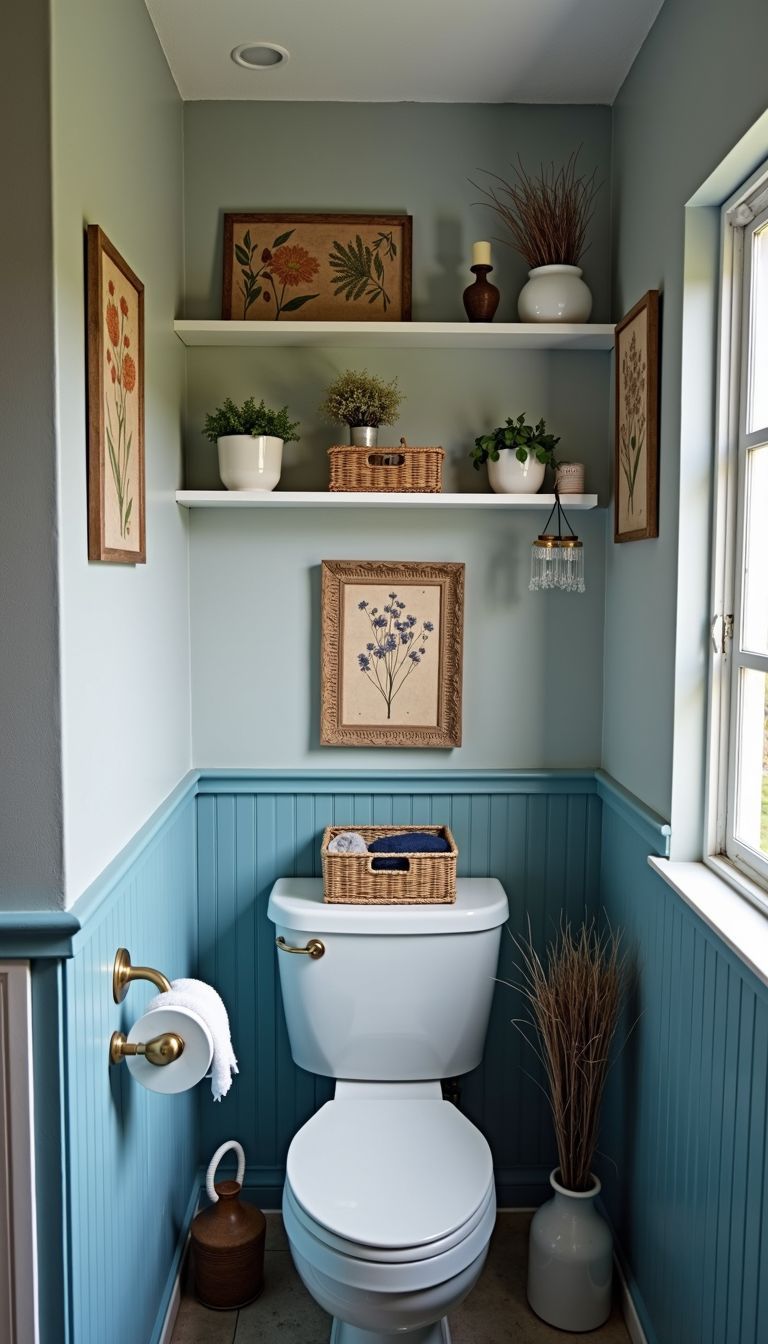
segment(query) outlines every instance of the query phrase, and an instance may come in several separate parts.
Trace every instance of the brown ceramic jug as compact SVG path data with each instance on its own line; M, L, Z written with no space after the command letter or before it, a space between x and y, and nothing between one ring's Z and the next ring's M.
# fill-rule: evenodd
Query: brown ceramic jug
M239 1200L245 1169L244 1151L239 1143L230 1140L217 1150L209 1166L206 1179L206 1189L212 1205L196 1216L191 1227L196 1297L204 1306L219 1310L231 1310L244 1306L259 1296L263 1288L263 1279L266 1221L261 1210ZM233 1148L238 1154L237 1179L214 1184L215 1171L223 1155Z

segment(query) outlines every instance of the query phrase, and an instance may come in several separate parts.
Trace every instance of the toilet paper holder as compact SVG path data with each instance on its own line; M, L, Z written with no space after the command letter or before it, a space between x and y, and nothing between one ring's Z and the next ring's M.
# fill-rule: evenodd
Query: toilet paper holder
M183 1038L175 1032L162 1033L145 1043L129 1043L125 1033L116 1030L110 1037L109 1058L111 1064L119 1064L129 1055L141 1055L152 1065L163 1067L174 1062L182 1055L185 1045ZM171 988L170 982L164 974L150 967L132 965L129 951L122 947L117 950L113 966L112 988L114 1001L118 1004L124 1000L132 982L142 980L152 983L161 992L168 992Z

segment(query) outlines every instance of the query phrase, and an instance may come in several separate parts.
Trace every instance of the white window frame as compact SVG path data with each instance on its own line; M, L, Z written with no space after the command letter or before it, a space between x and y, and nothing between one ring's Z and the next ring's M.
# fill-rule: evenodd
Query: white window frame
M742 422L747 390L746 328L750 314L747 297L751 280L751 252L747 244L756 229L768 221L768 167L767 163L723 205L721 217L722 253L713 532L713 568L708 750L708 801L704 850L705 862L768 914L768 861L755 863L753 852L734 837L729 813L735 798L734 762L737 725L737 676L739 667L757 665L748 655L738 654L742 591L745 487L742 478L750 437L743 432Z

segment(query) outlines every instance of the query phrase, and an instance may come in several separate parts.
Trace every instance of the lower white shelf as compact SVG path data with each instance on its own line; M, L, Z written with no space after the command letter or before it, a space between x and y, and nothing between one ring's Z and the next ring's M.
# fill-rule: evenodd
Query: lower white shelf
M428 493L355 492L229 491L220 490L181 490L176 493L176 502L186 508L346 508L365 508L384 507L442 509L550 510L555 502L554 494ZM594 494L560 496L565 512L598 508L598 497Z

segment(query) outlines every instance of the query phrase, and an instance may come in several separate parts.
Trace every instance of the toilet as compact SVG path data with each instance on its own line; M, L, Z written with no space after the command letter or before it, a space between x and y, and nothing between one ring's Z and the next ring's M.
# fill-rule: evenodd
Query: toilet
M324 905L319 879L280 879L272 890L267 913L275 926L281 989L292 1056L301 1068L336 1079L334 1095L295 1135L288 1152L283 1204L284 1223L296 1268L311 1295L333 1318L330 1344L392 1344L405 1336L409 1344L450 1344L447 1315L469 1294L483 1269L496 1212L492 1159L486 1140L456 1107L442 1098L441 1081L470 1071L481 1061L495 981L502 927L508 917L507 897L496 879L459 879L455 905Z

